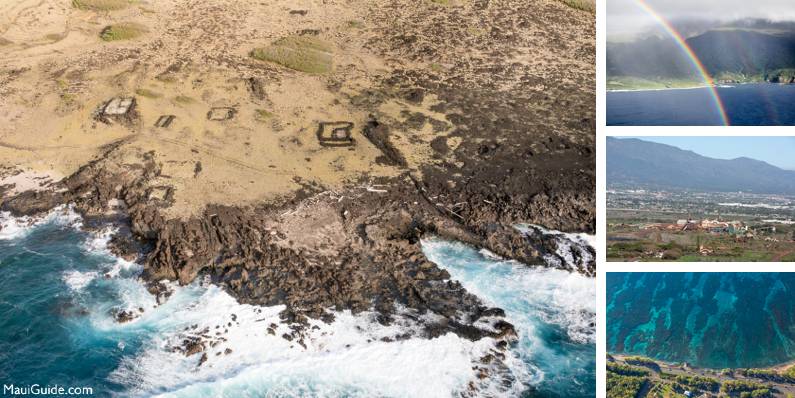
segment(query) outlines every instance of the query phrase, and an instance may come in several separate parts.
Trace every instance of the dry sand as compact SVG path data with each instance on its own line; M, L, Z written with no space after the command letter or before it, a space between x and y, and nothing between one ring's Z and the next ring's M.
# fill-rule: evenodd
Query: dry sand
M71 174L103 152L111 144L118 144L118 162L134 162L141 153L152 153L164 171L151 185L174 187L174 204L165 211L172 217L186 217L197 214L209 203L243 205L280 199L302 188L332 189L381 176L396 176L401 170L376 160L382 153L360 133L370 115L352 103L395 69L446 68L453 63L456 51L439 54L437 63L401 58L399 49L387 54L369 49L378 32L372 27L386 18L370 14L382 2L387 12L409 13L428 7L451 13L472 9L474 2L461 0L441 6L430 1L407 2L401 7L393 2L348 0L243 2L230 0L202 1L193 0L133 1L124 10L96 11L76 9L70 0L24 0L0 3L0 167L7 170L0 185L14 185L17 191L37 186L28 181L51 181ZM333 46L333 72L322 75L307 74L250 58L249 52L281 38L301 33L314 34ZM557 55L553 38L543 39L537 31L540 47L517 52L511 63L537 66L540 74L559 74L562 67L572 76L557 76L576 85L579 74L593 70L592 60ZM416 129L394 131L394 142L415 174L421 165L446 160L433 154L429 144L434 138L451 134L450 129L427 123ZM92 115L100 104L118 95L136 96L140 121L130 125L98 123ZM392 99L381 105L379 117L402 122L410 113L421 113L440 126L446 125L445 115L431 110L437 99L430 95L418 104ZM347 121L355 123L353 147L329 148L320 146L315 133L321 121ZM105 42L98 35L105 26L129 21L145 26L148 32L133 40ZM236 111L233 120L207 121L207 112L214 107L233 107ZM168 128L153 127L160 115L177 116ZM469 26L467 33L476 36L489 27ZM461 137L451 135L447 144L454 149L461 141ZM549 1L537 1L547 7L567 7ZM570 136L573 142L589 141L592 137ZM489 57L473 51L467 58ZM259 86L253 90L249 79L255 79ZM435 41L431 34L419 41ZM583 12L579 18L587 19L593 16ZM47 176L45 180L26 178Z

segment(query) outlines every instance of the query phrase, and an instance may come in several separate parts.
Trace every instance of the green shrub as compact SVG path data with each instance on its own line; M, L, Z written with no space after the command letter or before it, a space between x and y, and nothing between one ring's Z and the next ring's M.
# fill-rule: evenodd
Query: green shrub
M646 383L646 378L644 377L625 376L610 372L608 372L607 374L606 393L607 398L635 398L643 387L644 383Z
M766 385L754 382L741 380L730 380L726 381L722 384L721 391L731 394L734 393L740 393L744 392L751 393L757 390L768 390Z
M677 383L696 389L708 391L717 392L720 388L721 384L718 380L711 378L699 376L692 376L678 375L675 380Z
M770 369L766 369L748 368L750 369L741 370L740 373L747 377L757 378L758 379L789 383L795 382L795 378L787 372L782 374L774 370Z
M615 363L607 363L607 371L617 374L625 376L648 376L650 373L650 371L646 369L631 366Z
M627 364L641 366L645 367L650 368L658 372L660 368L657 362L652 359L646 357L638 356L631 356L623 359Z

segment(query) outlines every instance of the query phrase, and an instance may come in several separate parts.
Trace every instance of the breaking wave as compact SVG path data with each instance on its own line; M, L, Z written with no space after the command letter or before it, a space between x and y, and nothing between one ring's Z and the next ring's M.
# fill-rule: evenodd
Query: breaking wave
M284 306L262 307L239 303L222 289L201 280L187 286L168 285L174 294L160 306L138 278L141 266L112 256L106 245L115 230L107 229L91 234L80 232L80 218L66 206L40 219L16 219L5 214L0 217L0 259L21 272L19 280L34 280L30 275L55 273L60 285L43 278L49 299L58 304L56 313L32 309L45 299L39 298L10 307L0 306L0 324L7 327L0 335L4 341L33 324L57 323L62 334L18 344L15 350L38 350L42 363L49 355L66 358L64 367L94 369L88 377L82 371L63 379L64 373L49 375L60 384L93 385L100 395L190 397L202 396L345 397L450 397L469 391L470 383L478 379L472 364L489 352L494 343L490 338L474 342L450 333L431 340L415 337L397 339L418 329L415 313L386 327L377 322L375 313L336 312L332 324L312 319L302 342L281 337L291 330L278 317ZM486 256L465 245L437 240L423 241L425 253L482 300L506 310L508 320L515 325L521 340L505 361L515 385L507 390L501 385L485 385L479 393L491 396L517 396L530 391L541 391L553 396L594 396L595 359L593 322L595 301L593 280L560 270L532 268ZM32 362L29 369L0 367L0 373L45 377L50 370ZM206 350L188 356L174 348L197 336L205 336ZM130 322L118 323L114 317L122 310L136 315ZM0 304L9 301L12 294L25 296L26 292L0 292Z

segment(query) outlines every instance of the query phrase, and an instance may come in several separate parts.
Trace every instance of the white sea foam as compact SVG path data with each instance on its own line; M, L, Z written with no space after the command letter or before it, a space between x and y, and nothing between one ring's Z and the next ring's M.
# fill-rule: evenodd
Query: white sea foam
M62 278L67 285L74 291L80 291L91 283L95 278L99 276L99 272L93 271L83 272L75 270L65 271Z
M496 261L461 243L455 243L429 238L421 243L428 258L450 272L452 279L461 282L464 287L490 305L504 309L508 321L514 324L520 338L519 344L515 351L517 359L536 367L534 383L556 383L560 389L576 384L578 378L592 378L589 368L593 366L592 349L582 350L582 356L572 355L559 348L560 341L550 344L546 341L550 328L559 328L572 343L592 347L595 342L596 286L593 278L562 270L549 268L528 267L515 261Z
M450 333L431 340L413 336L403 340L385 341L418 330L417 324L405 317L388 327L379 324L374 313L352 314L346 311L335 313L336 320L330 324L312 320L304 342L307 347L280 337L290 329L280 322L279 313L284 307L259 307L241 304L220 288L199 282L183 287L169 284L174 293L165 304L159 305L137 276L141 266L113 257L106 247L113 230L104 230L90 236L83 244L85 252L108 257L108 261L91 270L71 270L63 274L64 281L89 312L88 321L76 324L104 337L117 339L116 346L126 355L110 378L129 389L129 395L138 396L285 396L329 396L450 397L468 391L470 383L475 382L484 396L517 396L523 390L544 380L544 374L532 362L550 350L538 335L539 320L564 327L573 341L592 342L589 309L583 310L592 297L593 290L583 277L558 270L519 268L518 264L502 261L497 256L482 260L510 271L503 277L499 272L479 285L446 266L471 291L490 303L505 303L506 297L513 297L521 301L503 306L522 337L520 352L505 359L507 373L516 382L507 389L495 378L492 384L481 385L472 366L493 348L495 342L489 338L474 342ZM80 228L80 218L69 208L60 208L37 220L4 218L3 222L18 224L18 231L3 229L17 238L33 227L51 222ZM188 357L172 349L186 338L207 328L211 338L226 339L207 349L207 362L197 367L201 353ZM113 288L115 300L98 301L89 294L79 294L100 285ZM127 323L117 323L111 314L118 309L130 310L140 316ZM429 318L434 314L411 314L416 318ZM266 329L272 323L277 325L273 335ZM129 342L143 340L142 346L133 345ZM537 307L520 307L528 303Z
M36 227L45 224L53 224L78 228L82 227L82 218L74 211L72 206L62 205L53 209L45 215L41 217L30 217L26 216L20 217L14 217L8 212L0 212L0 240L8 240L17 239L25 236Z
M463 244L430 239L422 242L424 251L430 259L450 272L451 278L460 282L469 291L489 304L504 309L508 321L514 324L520 338L519 344L514 351L518 359L538 368L535 376L542 378L533 382L551 388L558 396L579 395L593 387L578 382L589 383L593 378L593 356L595 340L596 288L594 279L560 269L529 267L514 261L496 261L492 258L483 257L473 249ZM550 333L563 335L562 341L555 338L548 342ZM564 351L559 348L567 338L570 343ZM572 343L582 348L574 349Z
M514 227L518 230L524 233L532 233L536 230L543 234L553 236L557 242L556 256L550 255L545 255L545 261L550 264L558 267L565 266L569 269L578 269L579 265L588 263L594 260L594 257L588 249L595 248L597 238L593 235L582 233L566 233L548 229L538 225L528 224L521 224Z
M494 343L489 339L474 342L449 334L430 340L416 337L396 342L381 341L413 330L411 325L404 323L384 326L375 321L375 313L352 315L349 311L335 312L336 320L330 324L312 320L304 348L296 341L288 341L280 336L290 330L281 323L278 314L285 307L257 307L238 303L230 296L215 286L202 287L195 284L184 288L179 288L165 305L145 314L136 326L158 331L137 356L126 358L112 376L113 380L134 389L132 395L195 396L332 396L449 397L465 389L469 381L475 378L471 362L487 353ZM208 360L201 366L197 366L201 353L186 358L182 353L170 351L170 347L178 346L185 337L206 329L213 338L218 331L226 340L207 350ZM278 325L274 335L269 334L267 329L270 324Z
M112 236L118 232L118 227L109 226L93 233L89 237L83 244L83 249L88 252L95 255L105 256L113 259L113 262L104 267L103 271L103 275L113 278L117 277L123 274L131 274L136 275L143 269L140 264L117 257L113 255L108 246Z
M595 291L596 287L593 279L580 274L551 268L531 268L514 261L504 261L496 262L492 259L484 258L479 261L466 253L474 250L463 244L432 239L421 242L428 258L451 272L451 278L459 281L472 293L493 305L502 307L508 311L514 310L518 313L532 307L545 309L537 314L549 323L558 325L566 330L572 340L579 343L595 343L594 325L596 309ZM519 331L525 327L532 328L532 325L519 325Z

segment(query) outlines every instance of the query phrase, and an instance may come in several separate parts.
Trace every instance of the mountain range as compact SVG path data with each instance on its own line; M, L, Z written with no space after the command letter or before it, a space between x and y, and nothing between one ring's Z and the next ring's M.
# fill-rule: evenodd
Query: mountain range
M734 81L765 81L791 83L795 66L795 31L788 29L754 29L743 27L722 27L709 30L687 38L685 41L710 74L719 80ZM698 79L695 69L680 46L673 39L652 35L629 42L607 43L607 67L608 77L628 76L654 80L659 79Z
M744 157L728 160L705 157L692 151L683 150L673 146L636 139L621 139L608 137L606 149L607 157L607 186L633 186L646 188L681 189L720 192L735 192L739 191L769 194L795 195L795 172L776 167L765 162Z

